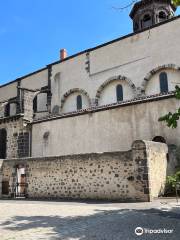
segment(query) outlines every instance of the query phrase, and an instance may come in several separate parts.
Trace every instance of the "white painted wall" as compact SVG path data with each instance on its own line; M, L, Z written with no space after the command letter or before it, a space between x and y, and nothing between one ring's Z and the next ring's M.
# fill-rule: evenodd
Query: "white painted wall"
M90 52L89 62L90 60L90 74L85 70L87 58L86 53L80 55L61 63L52 66L52 91L53 95L52 100L52 109L55 105L59 105L64 94L71 89L76 88L84 89L90 96L90 98L94 99L98 89L103 83L114 76L122 75L127 77L134 83L136 87L141 87L144 78L153 68L167 64L173 63L179 66L180 64L180 54L178 54L180 33L179 29L180 19L175 20L143 32L110 44L102 47ZM106 104L114 102L115 95L113 95L113 88L108 87L103 93L104 95L102 100L100 100L100 104ZM155 94L159 92L156 82L153 86L153 83L157 81L152 79L149 84L146 94ZM124 95L125 99L131 99L133 95L131 90L126 87ZM170 76L173 80L171 81L179 81L179 73L169 71ZM170 81L170 89L173 89L173 85ZM59 75L57 79L57 74ZM157 76L152 77L156 78Z
M17 96L17 82L14 82L14 83L6 85L7 86L0 87L0 102L6 101L7 100L11 98L13 98Z
M22 88L26 88L35 90L36 89L40 89L40 88L48 85L48 70L46 69L42 71L41 71L30 76L26 77L25 78L21 80L21 86Z
M126 81L122 81L117 80L110 83L104 88L100 96L99 102L99 106L117 102L116 88L118 84L121 84L123 88L123 99L124 101L129 100L134 98L133 90L132 89Z
M17 105L15 103L11 103L10 106L10 116L12 116L16 115L16 113Z
M37 95L37 111L40 112L47 111L47 94L45 93L41 93Z
M156 136L161 136L165 138L168 144L173 144L180 145L180 124L176 130L167 128L165 124L157 121L159 117L170 111L175 111L179 106L179 101L171 98L163 100L134 105L98 112L67 118L39 123L40 124L34 124L32 130L32 156L36 157L39 156L65 155L72 154L115 151L125 151L131 148L131 145L133 141L138 139L151 140ZM50 132L48 140L44 141L43 136L46 131Z
M148 83L145 91L146 95L151 95L160 93L160 85L159 76L161 72L165 72L167 73L168 81L168 85L169 91L174 91L176 85L180 85L180 71L176 70L169 69L165 69L160 71L154 75L152 77L149 81Z
M52 97L52 110L55 105L61 105L61 98L62 100L64 94L70 90L75 88L79 88L84 90L89 93L90 91L93 95L94 93L94 86L91 90L92 84L89 80L88 74L87 73L85 69L85 65L86 57L83 53L82 55L75 57L77 58L69 59L69 60L56 65L53 65L52 70L52 79L51 77L52 92L53 96ZM57 74L59 74L59 77L57 77ZM94 83L95 85L98 83ZM71 103L74 104L74 102Z
M88 97L85 95L80 93L80 92L77 92L70 94L67 98L63 106L62 112L65 113L70 112L77 111L77 96L80 95L81 95L82 99L82 109L85 109L90 107L90 103Z

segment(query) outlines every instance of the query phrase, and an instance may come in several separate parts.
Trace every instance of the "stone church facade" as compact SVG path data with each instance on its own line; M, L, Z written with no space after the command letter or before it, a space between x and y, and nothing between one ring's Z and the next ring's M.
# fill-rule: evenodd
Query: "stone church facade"
M86 198L148 201L157 196L163 194L166 175L175 171L178 164L178 150L180 146L180 126L175 130L170 129L158 121L159 117L170 111L176 111L180 105L174 94L175 86L180 84L180 64L179 43L180 33L179 28L180 18L173 16L176 8L170 1L159 1L144 0L138 2L134 5L130 15L133 21L134 32L128 35L68 57L65 49L60 51L60 60L50 64L44 68L15 80L0 87L0 160L0 196L21 196L25 195L33 198Z

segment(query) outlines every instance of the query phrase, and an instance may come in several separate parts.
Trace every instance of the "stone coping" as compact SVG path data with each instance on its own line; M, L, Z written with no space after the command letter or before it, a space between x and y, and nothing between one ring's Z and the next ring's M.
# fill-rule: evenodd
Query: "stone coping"
M124 107L126 106L140 104L148 102L161 100L175 97L175 92L173 91L166 93L161 94L163 93L148 96L144 96L121 102L114 103L101 106L97 106L77 111L60 114L47 116L42 118L36 119L35 118L31 124L34 124L43 122L50 121L63 118L79 116L80 115L87 114L100 111L103 111L115 108Z

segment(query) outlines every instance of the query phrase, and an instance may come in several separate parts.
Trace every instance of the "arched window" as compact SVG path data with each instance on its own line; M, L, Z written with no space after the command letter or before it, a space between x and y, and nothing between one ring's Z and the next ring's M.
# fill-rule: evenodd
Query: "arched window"
M150 14L145 14L142 21L142 28L146 28L152 26L152 19Z
M117 101L123 101L123 89L122 85L118 84L116 87L116 93Z
M37 111L37 95L33 100L33 110L35 114Z
M11 116L10 115L10 103L6 104L4 112L4 116L7 117Z
M77 110L81 110L82 108L82 97L83 96L79 95L77 97Z
M166 13L164 11L160 11L159 14L159 22L163 21L167 19Z
M168 91L168 80L167 73L166 72L162 72L162 74L161 72L159 76L160 82L160 92L163 93L167 93Z
M139 25L136 21L134 24L134 29L136 32L139 28Z

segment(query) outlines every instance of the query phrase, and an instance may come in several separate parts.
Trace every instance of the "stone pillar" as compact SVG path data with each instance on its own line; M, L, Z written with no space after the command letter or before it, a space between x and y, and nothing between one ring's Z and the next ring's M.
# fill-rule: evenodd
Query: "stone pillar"
M132 154L133 160L135 163L135 175L136 179L140 184L138 185L142 186L142 189L139 190L144 194L144 201L148 201L148 202L152 200L150 196L149 177L149 173L147 157L146 145L144 141L138 140L134 142L132 146Z
M27 89L23 89L23 108L24 116L24 120L26 120L30 122L33 120L33 114L34 116L33 107L33 101L35 96L37 92L28 90Z
M2 168L3 160L0 160L0 199L2 196Z

